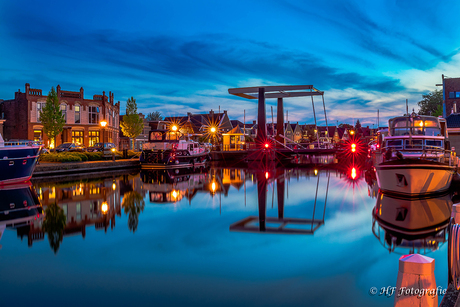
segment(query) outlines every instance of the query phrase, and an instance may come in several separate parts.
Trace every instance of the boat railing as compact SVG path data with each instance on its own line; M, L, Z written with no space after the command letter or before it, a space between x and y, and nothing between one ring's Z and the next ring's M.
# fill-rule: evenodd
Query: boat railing
M20 141L7 141L1 142L1 145L6 146L43 146L43 142L39 141L22 140Z

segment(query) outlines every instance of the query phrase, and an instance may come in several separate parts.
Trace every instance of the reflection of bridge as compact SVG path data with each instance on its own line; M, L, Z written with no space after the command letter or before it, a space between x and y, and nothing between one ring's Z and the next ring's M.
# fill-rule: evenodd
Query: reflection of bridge
M317 182L314 206L311 219L291 218L284 216L284 207L285 181L286 177L284 171L278 169L273 179L271 179L270 172L257 171L258 206L259 216L250 216L229 226L231 231L254 232L293 234L313 234L324 222L325 213L330 175L328 173L328 178L325 198L321 220L315 218L318 195L320 176L317 176ZM278 202L278 217L266 217L267 187L270 179L276 181ZM273 227L271 224L277 224Z

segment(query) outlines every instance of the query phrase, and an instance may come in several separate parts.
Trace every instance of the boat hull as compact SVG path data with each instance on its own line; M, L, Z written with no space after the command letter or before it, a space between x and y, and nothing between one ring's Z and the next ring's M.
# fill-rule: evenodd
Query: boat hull
M407 196L415 196L441 193L447 191L451 184L453 176L455 172L455 167L435 162L425 163L417 161L409 162L401 160L396 160L383 163L376 166L376 172L378 185L381 191L383 192Z
M38 153L41 147L37 146L38 147L32 147L14 148L4 147L0 149L0 185L14 184L17 183L26 182L30 179L35 168L38 157Z
M163 169L186 168L192 168L201 167L205 166L210 159L209 152L205 152L198 154L192 155L188 152L184 150L178 151L152 152L144 151L140 159L142 169Z

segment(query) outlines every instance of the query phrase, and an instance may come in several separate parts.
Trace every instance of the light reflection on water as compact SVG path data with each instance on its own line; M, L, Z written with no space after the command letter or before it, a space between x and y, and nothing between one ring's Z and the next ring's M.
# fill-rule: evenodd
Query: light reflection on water
M179 306L254 305L259 306L302 305L323 306L340 305L355 306L392 304L394 299L369 295L369 289L374 286L378 288L395 285L398 268L399 250L407 254L414 245L414 236L398 237L397 230L387 228L393 222L384 219L376 220L375 209L385 205L375 187L366 185L363 172L358 171L354 180L350 171L342 173L332 169L249 169L212 167L191 172L184 170L153 171L119 174L99 179L81 179L70 182L34 182L34 188L11 190L7 193L21 203L25 196L32 203L34 190L46 214L48 228L41 214L17 222L3 213L1 221L6 228L0 241L3 264L0 268L0 281L5 290L5 302L13 303L19 295L32 297L53 288L53 296L46 303L67 301L70 306L105 304L124 305L156 305ZM436 261L436 276L438 285L445 286L447 279L446 244L442 245L441 235L430 232L426 238L418 235L417 241ZM426 214L433 205L449 203L447 199L423 203ZM388 203L398 209L398 200L393 199ZM8 210L9 205L2 201L2 211ZM59 209L50 211L55 202ZM65 218L65 224L59 223L61 217Z

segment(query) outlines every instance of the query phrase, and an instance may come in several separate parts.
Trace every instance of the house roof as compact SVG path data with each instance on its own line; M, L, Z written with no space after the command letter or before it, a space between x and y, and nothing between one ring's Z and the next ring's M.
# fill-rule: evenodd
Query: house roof
M232 135L230 134L237 135L241 135L243 134L240 128L238 127L240 126L235 126L233 129L226 133L223 134L226 135Z

